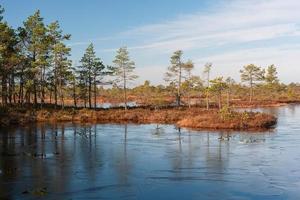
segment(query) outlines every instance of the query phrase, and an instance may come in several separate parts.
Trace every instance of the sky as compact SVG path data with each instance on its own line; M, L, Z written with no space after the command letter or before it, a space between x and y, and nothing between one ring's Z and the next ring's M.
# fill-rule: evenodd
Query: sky
M0 4L5 7L5 19L14 27L21 26L25 19L39 9L46 23L58 20L64 32L72 35L71 40L66 43L72 48L71 58L74 64L78 63L88 45L92 42L94 44L97 56L101 58L105 64L111 65L118 47L127 46L132 60L136 62L136 72L139 76L136 84L142 83L146 80L150 80L154 84L164 84L163 78L167 68L170 64L170 57L175 50L184 50L183 60L193 60L195 67L194 74L201 76L205 63L209 62L213 63L212 77L222 76L226 77L230 76L239 82L240 78L239 71L246 65L252 63L264 68L272 64L277 66L280 80L285 83L294 82L300 82L300 0L183 0L90 0L86 1L78 0L0 0Z

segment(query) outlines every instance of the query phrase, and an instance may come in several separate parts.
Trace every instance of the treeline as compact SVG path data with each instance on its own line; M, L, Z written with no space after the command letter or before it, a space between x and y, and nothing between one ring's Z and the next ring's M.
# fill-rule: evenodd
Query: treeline
M38 10L24 21L22 26L14 30L3 18L4 9L0 6L0 54L1 102L3 105L12 104L24 104L24 103L43 106L47 97L50 104L64 106L66 90L72 90L72 95L74 102L74 106L77 106L77 100L83 101L84 107L96 107L98 85L112 83L112 81L103 81L105 76L111 76L114 83L123 87L125 107L126 109L127 95L127 86L128 82L138 77L133 73L135 63L130 60L128 50L124 47L119 49L113 62L115 66L105 66L101 60L97 57L92 44L88 46L81 60L79 66L72 67L72 62L69 58L71 50L65 43L71 38L71 34L64 34L58 22L56 21L46 25Z
M182 56L183 52L179 50L175 52L172 56L170 61L171 65L165 75L165 80L176 88L176 103L178 106L181 105L181 97L183 93L187 94L189 105L190 107L190 96L189 91L196 85L201 85L206 97L206 106L209 110L210 100L209 96L212 95L217 96L218 100L218 105L220 109L222 106L222 97L224 92L228 93L227 94L227 104L230 105L230 96L235 85L235 81L230 77L225 78L221 76L222 77L217 77L211 80L210 77L210 73L212 69L212 63L207 63L204 67L203 73L205 77L204 81L201 80L200 76L196 76L191 73L194 67L193 61L189 60L186 62L182 60ZM240 72L242 82L246 83L249 87L249 101L252 102L253 98L254 90L254 86L258 85L266 87L270 89L269 92L282 89L282 85L280 85L275 65L271 65L264 69L253 64L250 64L245 66Z
M101 96L121 98L126 110L129 96L138 96L146 104L161 104L166 102L171 95L176 99L175 104L179 106L185 104L192 105L192 100L196 96L205 100L205 106L209 109L212 99L216 99L220 108L224 102L222 98L226 94L226 102L229 106L233 96L248 91L249 101L253 101L255 89L259 88L264 90L277 92L283 91L292 95L293 91L278 80L276 67L272 65L264 69L252 64L246 66L240 71L242 82L246 83L247 87L237 83L232 78L218 77L212 80L210 76L213 66L210 62L204 66L203 77L193 74L194 65L191 60L184 61L182 58L183 52L179 50L170 57L170 64L165 75L167 85L151 86L148 80L144 84L128 90L129 83L138 78L134 72L135 64L130 58L126 47L120 48L117 52L112 66L105 65L96 55L93 44L89 45L77 66L69 59L71 50L66 43L71 38L71 34L65 34L57 21L46 25L38 10L24 21L22 26L14 29L3 19L4 10L0 5L0 70L1 92L1 104L5 106L9 104L28 104L43 107L46 103L62 108L67 105L96 108L101 91ZM106 89L103 89L103 85L112 85Z

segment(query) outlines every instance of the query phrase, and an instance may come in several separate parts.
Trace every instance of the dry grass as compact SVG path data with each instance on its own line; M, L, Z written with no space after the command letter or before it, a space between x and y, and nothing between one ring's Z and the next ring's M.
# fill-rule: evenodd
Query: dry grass
M219 113L215 113L208 115L192 117L187 117L177 122L177 126L183 127L199 129L221 129L244 130L267 129L273 126L277 123L277 119L274 116L262 113L244 112L241 113L237 112L233 112L230 118L226 119L222 118Z
M246 112L242 113L236 112L230 112L229 115L224 117L218 110L214 109L208 111L202 108L194 108L190 109L186 108L174 108L155 110L151 109L138 108L125 111L126 110L118 109L100 110L96 111L87 109L73 110L75 109L56 110L52 109L30 110L20 112L15 111L3 113L0 122L2 125L17 124L23 124L31 122L64 122L68 121L73 122L88 123L125 123L146 124L150 123L171 124L176 124L176 126L200 129L230 129L241 130L254 129L269 128L275 124L276 124L276 118L270 115L259 113L254 113Z

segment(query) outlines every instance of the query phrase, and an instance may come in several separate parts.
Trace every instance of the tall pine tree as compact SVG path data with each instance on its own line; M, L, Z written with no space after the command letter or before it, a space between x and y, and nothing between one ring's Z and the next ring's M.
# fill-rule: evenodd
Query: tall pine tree
M101 83L102 78L105 73L104 71L105 67L100 59L101 58L96 57L96 55L93 44L91 43L87 48L80 62L81 62L80 71L81 76L80 74L81 79L83 79L80 84L85 84L87 88L81 88L85 91L87 91L87 96L89 107L90 108L92 108L92 96L94 96L94 108L98 107L97 106L97 85Z

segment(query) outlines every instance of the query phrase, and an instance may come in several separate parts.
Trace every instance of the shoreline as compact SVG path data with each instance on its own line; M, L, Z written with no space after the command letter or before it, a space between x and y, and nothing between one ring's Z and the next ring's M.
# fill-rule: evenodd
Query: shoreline
M267 100L265 101L254 101L250 103L251 102L237 102L232 105L233 108L273 108L285 106L293 104L300 104L300 101L296 100L279 100L271 101Z
M256 112L239 112L231 110L221 110L213 109L207 110L203 108L194 107L190 109L186 107L180 107L178 108L150 109L151 108L133 108L125 111L124 109L104 109L100 110L80 109L76 109L67 108L63 110L47 109L26 109L22 108L9 111L6 113L2 113L0 117L0 126L22 125L32 123L48 122L51 123L66 122L81 123L122 124L126 123L135 124L173 124L179 127L192 129L213 130L237 130L241 131L254 130L265 130L272 129L277 123L277 117L268 114Z

